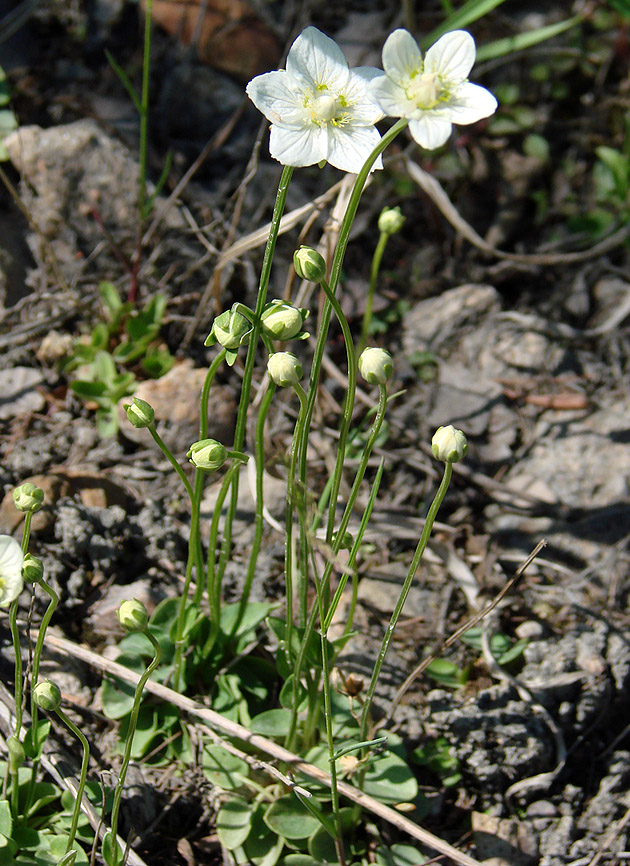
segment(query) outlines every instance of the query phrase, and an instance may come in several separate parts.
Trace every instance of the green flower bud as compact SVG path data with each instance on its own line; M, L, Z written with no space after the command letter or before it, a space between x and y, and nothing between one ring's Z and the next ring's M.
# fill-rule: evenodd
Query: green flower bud
M279 387L289 387L297 385L303 376L303 372L302 367L298 359L294 354L287 352L277 352L269 357L267 365L268 374L272 382Z
M61 701L61 693L59 689L54 683L49 680L45 680L37 683L33 691L34 699L38 707L46 711L51 712L55 711L60 707Z
M122 602L117 612L118 619L122 627L129 632L133 632L144 631L148 623L148 613L144 604L135 598Z
M39 583L43 578L44 572L44 568L42 560L29 553L24 556L22 567L22 576L25 583Z
M451 425L439 427L433 436L431 445L433 454L435 458L444 462L457 462L465 456L467 451L467 442L465 434Z
M136 428L140 429L150 427L154 421L154 411L150 404L139 398L133 396L131 404L124 404L124 408L126 412L128 421Z
M326 279L327 270L325 261L321 254L309 247L305 246L301 246L299 250L295 251L293 259L295 271L299 278L313 282L320 283Z
M405 217L402 215L400 207L391 208L385 207L380 213L378 221L378 228L380 232L390 235L399 232L405 221Z
M6 744L9 761L10 772L15 774L25 761L26 757L24 748L17 736L13 735L7 739Z
M280 300L274 300L266 305L261 317L262 332L269 338L284 341L297 337L300 333L308 311L297 308L290 304Z
M339 549L342 550L351 550L353 546L354 542L353 536L350 532L346 531L343 535ZM337 541L337 537L335 534L335 542Z
M19 511L35 513L42 508L44 501L44 491L31 482L26 482L13 489L13 497L15 506Z
M228 452L224 445L214 439L204 439L193 443L187 453L190 462L197 468L208 471L213 471L219 469L225 462L228 456Z
M217 342L226 349L230 350L234 350L242 345L246 345L249 341L249 337L252 327L251 323L241 314L233 310L229 310L221 314L215 318L211 331L204 344L206 346L210 346Z
M363 378L370 384L384 385L393 376L393 363L391 355L386 351L380 348L366 348L359 357L358 364L359 370Z

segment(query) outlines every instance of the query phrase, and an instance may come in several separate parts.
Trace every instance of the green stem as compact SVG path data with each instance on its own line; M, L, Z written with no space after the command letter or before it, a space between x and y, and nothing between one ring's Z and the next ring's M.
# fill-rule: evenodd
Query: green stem
M366 346L370 326L372 317L373 301L378 276L382 259L390 234L387 232L381 232L379 238L371 263L369 284L365 310L362 321L361 334L357 351L358 357L362 353Z
M220 524L221 511L226 497L235 474L239 472L242 464L240 461L234 461L227 471L222 483L213 512L210 529L207 565L207 588L210 606L211 628L211 633L207 647L207 653L211 649L218 634L220 623L221 581L217 578L216 554ZM204 658L207 654L204 650Z
M48 606L41 621L33 654L31 678L31 683L36 684L39 680L39 666L46 632L51 619L59 603L59 597L53 588L42 579L38 584L50 598ZM34 691L31 687L30 709L31 713L31 738L33 749L33 761L25 805L24 814L28 814L33 799L39 760L39 753L40 749L38 725L38 706L34 696Z
M285 647L287 660L290 660L292 651L293 607L294 600L293 583L294 548L293 539L293 517L296 505L295 475L297 464L297 445L300 439L304 421L307 397L304 389L298 384L293 387L300 401L300 407L291 444L287 482L285 518L285 584L286 606ZM307 575L301 574L301 590L307 591L308 580ZM295 706L297 702L298 683L294 679L293 697ZM305 519L305 508L299 507L300 521L302 526Z
M249 560L248 568L238 609L236 619L231 632L232 635L236 634L246 611L250 592L256 570L258 556L262 540L264 525L263 509L264 505L263 492L264 466L264 428L268 411L276 390L276 385L270 380L258 412L255 437L255 468L256 472L255 507L255 522L254 535Z
M360 726L360 739L367 739L367 734L369 723L371 706L379 677L394 631L410 590L412 582L429 540L433 524L448 488L452 474L452 462L446 462L442 481L428 512L422 534L413 557L402 589L383 639L363 705Z
M70 829L65 853L67 854L71 849L75 840L81 808L82 799L87 777L89 757L89 745L87 739L77 726L72 722L60 708L57 708L56 712L61 721L68 727L81 743L82 749L82 762L78 788L75 797L75 803L72 816Z
M152 13L153 0L146 0L143 55L140 122L139 159L139 209L141 222L148 216L145 212L146 201L148 134L149 101L150 65L151 31Z
M126 737L125 750L113 799L110 828L110 849L113 856L108 866L118 866L118 855L117 832L119 810L127 771L130 760L134 734L136 729L142 694L147 681L159 664L161 657L161 650L158 642L149 629L145 628L142 632L150 641L154 650L154 658L141 676L135 689L134 700L130 716Z
M330 278L328 284L331 293L335 296L339 281L344 258L351 230L362 193L373 165L377 158L407 125L408 121L404 118L397 121L381 139L368 158L358 174L342 222L332 264ZM322 363L333 306L327 296L322 312L318 335L315 346L308 391L308 400L305 421L299 448L298 466L300 483L306 488L308 438L317 392ZM304 552L301 545L301 556L304 560ZM301 611L301 617L305 618L305 611ZM330 507L335 508L332 501ZM306 565L302 562L303 570Z
M328 753L331 790L332 810L336 833L334 841L338 860L340 866L345 866L345 859L337 782L337 774L332 712L331 686L330 682L331 674L330 663L328 655L328 643L326 631L322 628L320 634L322 661L322 686L324 698L324 713ZM325 605L326 601L323 580L316 583L320 622L323 623L325 619Z
M208 409L210 390L217 372L225 358L226 350L222 349L215 358L209 368L205 378L200 400L199 441L208 438ZM198 532L200 523L200 514L201 502L206 475L203 470L197 468L195 473L192 508L197 512L195 518L191 518L191 528L190 545L193 550L201 546L201 540L192 536L193 522ZM197 574L196 588L193 602L196 607L200 608L204 587L203 572Z
M255 311L255 316L243 372L241 391L234 438L234 450L242 452L245 439L246 425L257 346L261 329L260 319L266 302L268 285L281 219L284 209L289 185L294 169L290 166L284 166L277 192L276 199L262 265ZM230 502L225 521L224 530L223 548L229 552L231 544L233 522L238 503L239 474L235 474L232 485ZM222 581L225 563L219 562L218 581Z
M150 425L147 429L158 446L178 475L184 486L189 497L191 508L191 524L189 536L189 549L184 581L184 585L177 618L175 636L175 651L173 681L173 686L178 692L181 688L181 667L184 649L183 640L186 607L188 599L192 577L193 564L195 565L198 583L202 583L204 578L203 561L199 529L200 515L200 510L196 502L196 491L192 487L181 466L156 430L154 425Z

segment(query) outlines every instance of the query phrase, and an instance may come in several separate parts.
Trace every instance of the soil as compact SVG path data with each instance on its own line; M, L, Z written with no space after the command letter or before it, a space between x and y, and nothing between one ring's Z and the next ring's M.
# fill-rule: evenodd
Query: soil
M440 476L428 444L436 426L453 423L468 435L469 451L455 475L384 669L377 711L386 715L396 700L391 725L410 749L442 736L450 746L461 776L450 786L427 768L418 768L425 802L422 824L487 863L589 866L626 863L630 841L630 586L630 262L627 186L616 193L597 148L628 152L629 24L611 5L592 3L580 23L548 42L477 66L472 77L497 93L501 107L493 120L457 129L445 149L429 154L402 137L364 196L344 265L340 299L356 333L360 330L380 209L399 204L407 221L385 251L375 307L378 330L372 339L392 352L397 370L386 433L375 452L386 468L362 561L356 632L338 663L345 674L368 675ZM138 231L138 121L128 95L105 57L105 49L139 83L142 47L138 5L119 0L67 3L43 1L0 51L20 129L9 137L0 200L0 481L6 497L0 509L0 531L21 535L9 491L30 478L46 490L47 507L34 518L32 550L44 559L47 578L64 600L53 621L58 633L111 657L120 636L114 611L123 598L140 597L150 608L182 588L189 516L186 493L145 432L130 429L121 413L118 434L102 438L92 405L74 395L61 363L75 339L100 321L99 282L107 280L142 304L161 291L168 301L160 338L176 359L170 374L153 381L135 367L141 396L155 407L159 431L181 459L197 434L196 394L214 351L203 346L214 316L237 300L253 304L263 247L249 236L269 219L280 168L268 155L266 126L244 100L243 87L254 63L264 63L309 22L335 36L353 62L379 65L380 36L403 24L399 4L266 4L244 23L239 52L218 51L214 69L212 42L194 50L156 26L152 50L149 177L156 184L169 153L172 162L151 216ZM144 765L135 769L135 851L149 866L227 863L213 835L213 794L197 773ZM459 688L426 674L415 679L398 704L397 691L412 669L501 590L542 538L547 544L485 622L485 636L520 645L511 663L499 667L485 647L458 641L442 655L466 680ZM116 763L114 726L99 713L99 677L66 656L51 657L47 668L96 744L93 775ZM290 263L295 246L329 238L334 193L320 215L280 237L269 297L298 297L315 322L320 299L295 282ZM315 491L335 449L324 428L334 427L344 387L344 344L333 328L310 469ZM479 45L558 22L572 13L569 4L506 3L471 28ZM292 427L291 403L280 400L268 423L267 505L281 521L284 502L282 466ZM282 597L283 537L268 525L252 595L255 601ZM244 482L225 599L238 599L251 540L253 506ZM209 434L229 443L235 416L239 364L218 378ZM332 168L296 170L286 206L291 212L324 193L342 177ZM417 32L427 33L442 19L440 2L416 9ZM12 685L10 637L5 618L0 618L2 679ZM204 498L204 530L218 489L212 481ZM358 420L375 396L366 389L358 403ZM241 237L250 239L238 256L224 256ZM193 164L196 170L169 199Z

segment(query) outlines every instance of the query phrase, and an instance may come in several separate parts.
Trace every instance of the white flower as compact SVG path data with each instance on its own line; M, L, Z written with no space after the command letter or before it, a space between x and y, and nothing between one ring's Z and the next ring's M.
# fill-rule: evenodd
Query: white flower
M384 115L367 94L367 84L377 77L384 77L382 71L369 67L358 67L351 70L341 50L335 42L313 27L308 27L297 38L289 51L285 69L256 76L247 86L247 94L259 110L271 121L270 154L286 166L307 166L325 161L344 171L357 173L381 137L373 125ZM382 168L380 156L373 167Z
M469 82L467 77L475 61L475 44L471 34L459 30L445 34L428 50L424 59L417 44L409 32L399 28L389 36L385 43L382 56L386 76L373 80L367 91L388 116L408 118L410 134L425 149L435 149L445 143L451 133L453 123L467 125L493 114L497 107L497 100L487 89Z
M19 595L23 588L22 567L24 557L19 542L7 535L0 535L0 606L5 606L9 604Z

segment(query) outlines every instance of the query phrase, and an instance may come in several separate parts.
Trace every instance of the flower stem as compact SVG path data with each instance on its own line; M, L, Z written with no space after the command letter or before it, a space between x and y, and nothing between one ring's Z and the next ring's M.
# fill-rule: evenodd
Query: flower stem
M370 278L365 310L362 321L361 334L357 351L357 355L360 355L366 346L370 326L372 317L373 301L378 276L382 259L390 234L387 232L381 232L374 253L371 264L370 273Z
M198 584L204 581L204 570L199 530L200 512L196 497L197 490L193 489L181 466L158 433L152 423L147 429L164 455L175 470L183 484L189 497L191 508L191 524L189 536L189 549L184 581L184 585L177 618L175 636L175 651L173 681L173 688L178 691L182 688L181 679L181 666L184 648L182 639L183 635L186 608L192 576L193 562L196 568Z
M255 440L255 468L256 472L255 509L255 522L254 535L249 560L248 568L237 613L236 619L231 631L232 635L236 634L247 608L248 601L255 572L262 539L264 525L263 508L264 446L264 427L269 408L276 390L276 385L270 381L261 403L257 417Z
M412 582L427 545L436 516L446 493L452 476L452 463L448 461L445 464L443 479L428 512L422 534L413 557L401 592L393 612L388 626L374 667L362 710L359 739L364 740L368 738L367 734L369 723L371 706L379 677L394 631L410 590Z
M284 210L289 185L294 169L290 166L284 166L279 184L268 238L263 258L253 325L243 372L239 406L234 437L234 451L242 451L245 439L246 425L257 345L261 329L260 319L266 302L270 273L282 215ZM238 502L239 473L235 473L232 485L230 502L226 516L224 527L223 549L229 551L231 544L233 522ZM222 581L225 563L220 560L218 572L218 582Z
M89 745L87 739L77 726L72 722L60 708L57 708L56 713L61 721L65 724L80 741L82 748L82 762L78 788L75 797L75 803L72 816L70 829L65 853L67 854L73 846L76 835L81 807L82 799L87 777L89 757Z
M159 664L161 657L161 651L158 641L146 627L142 632L150 641L154 650L154 658L144 672L138 682L136 688L126 736L125 749L117 783L114 793L109 835L111 858L107 861L110 866L118 866L119 862L118 857L117 831L119 810L133 743L134 734L136 729L142 694L147 681ZM103 844L105 848L105 838Z
M300 407L291 445L287 483L285 518L285 587L286 609L285 644L286 657L290 662L292 650L293 610L294 599L293 584L293 567L295 555L293 540L293 519L296 503L295 475L297 463L297 445L300 440L307 401L306 393L299 383L293 387L300 401ZM306 595L308 586L307 576L302 573L300 591ZM297 680L294 680L293 696L295 707L297 703L298 685ZM303 526L305 519L304 507L299 507L300 524Z

